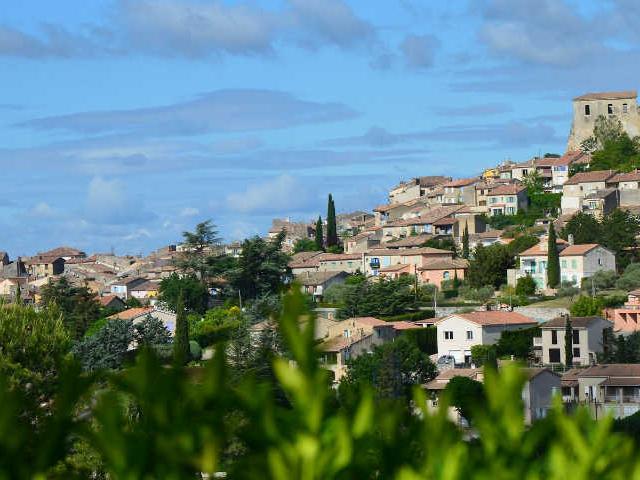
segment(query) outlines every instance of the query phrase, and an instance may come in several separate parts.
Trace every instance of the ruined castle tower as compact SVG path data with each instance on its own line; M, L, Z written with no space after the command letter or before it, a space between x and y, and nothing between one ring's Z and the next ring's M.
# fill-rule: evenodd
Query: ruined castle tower
M567 151L575 151L580 149L580 143L592 135L595 122L600 115L611 117L617 117L621 122L625 131L632 137L640 135L640 110L637 103L637 91L625 91L621 92L612 92L590 93L573 98L573 118L572 125L568 140Z

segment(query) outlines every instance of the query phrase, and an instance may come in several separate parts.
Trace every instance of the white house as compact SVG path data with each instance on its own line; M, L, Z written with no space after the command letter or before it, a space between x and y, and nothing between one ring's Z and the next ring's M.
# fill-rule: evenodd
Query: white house
M583 279L591 277L598 271L615 271L616 266L614 253L598 244L586 244L572 245L560 238L556 244L559 251L561 282L570 282L575 285L581 285ZM548 242L547 238L543 238L540 243L526 250L520 254L520 267L516 270L509 270L508 275L509 284L515 286L518 278L530 275L534 280L538 288L543 290L547 288L547 276Z
M491 345L497 342L502 332L508 330L517 330L535 327L538 322L517 312L493 311L484 311L486 312L457 313L442 318L435 322L437 330L437 340L438 356L450 356L454 358L456 364L471 364L471 347L475 345Z

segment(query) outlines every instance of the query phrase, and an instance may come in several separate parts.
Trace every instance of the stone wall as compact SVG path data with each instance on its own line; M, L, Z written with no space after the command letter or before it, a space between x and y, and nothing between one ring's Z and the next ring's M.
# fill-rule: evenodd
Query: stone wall
M569 310L565 308L543 307L527 306L522 307L515 307L514 311L528 317L541 323L551 320L560 316L564 314L569 314Z

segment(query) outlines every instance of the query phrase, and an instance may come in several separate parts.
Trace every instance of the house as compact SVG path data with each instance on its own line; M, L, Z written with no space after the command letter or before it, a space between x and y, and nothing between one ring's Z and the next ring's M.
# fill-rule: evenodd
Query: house
M558 158L553 157L539 158L534 161L536 171L543 180L543 186L546 192L561 193L564 185L569 178L569 167L574 161L571 155L566 154Z
M336 272L329 271L321 272L304 272L294 277L294 280L300 284L302 288L302 292L313 297L314 300L321 300L324 293L329 286L336 284L342 284L348 275L347 273L342 271Z
M322 365L333 373L333 382L339 382L346 372L349 360L372 350L374 346L379 345L393 339L396 334L392 323L386 322L373 317L357 317L337 322L330 322L327 328L326 339L319 347L321 354L320 360Z
M592 215L599 219L611 212L618 207L620 203L618 190L614 188L606 188L601 190L592 191L585 195L582 201L582 212L591 214Z
M429 261L437 259L450 259L454 256L451 251L426 247L419 248L381 249L375 249L364 254L363 262L364 272L367 276L378 276L381 268L399 264L406 265L413 265L413 268L420 267Z
M501 238L504 231L502 230L492 230L483 232L469 235L469 242L470 248L474 248L480 245L485 246L489 246L501 242Z
M622 207L632 207L640 205L640 170L636 170L626 173L620 173L611 178L608 182L609 186L617 188L619 204Z
M572 245L562 239L558 239L556 244L559 251L561 282L568 282L574 285L580 286L583 280L590 277L599 271L615 271L616 266L614 253L598 244L588 244ZM547 275L548 239L543 237L540 243L524 251L519 255L520 261L519 269L508 271L508 281L509 285L515 286L518 279L527 275L533 278L538 288L542 290L547 289Z
M65 259L57 255L51 256L37 255L30 258L24 262L29 276L37 278L46 278L57 275L61 275L64 271Z
M61 246L45 252L38 253L39 256L52 257L62 257L66 261L80 259L86 258L85 252L71 247L65 246Z
M609 416L616 418L622 418L632 415L640 410L640 364L600 364L584 369L571 369L562 376L562 398L567 406L581 405L587 407L594 419L600 419Z
M141 322L148 316L160 320L167 329L172 335L175 331L176 317L176 313L166 310L160 309L156 307L137 307L124 310L106 318L110 320L128 320L136 324Z
M132 296L131 294L131 290L136 287L148 281L145 278L135 277L133 278L125 278L116 280L112 282L109 288L110 293L118 296L125 301Z
M456 278L461 281L465 278L469 265L468 259L451 258L449 259L435 259L424 263L421 267L417 267L418 276L420 284L431 284L435 285L439 288L443 288L441 283L454 280Z
M483 312L461 313L451 314L436 321L438 356L450 356L454 358L456 364L471 364L471 347L475 345L491 345L496 343L503 331L518 330L535 327L537 322L521 314L515 312L495 311L481 311Z
M503 215L514 215L528 208L528 199L526 187L516 184L506 184L494 188L489 191L486 196L490 216Z
M570 317L572 330L573 365L587 366L596 363L598 353L602 353L603 349L604 330L613 328L613 323L597 316L591 317ZM558 364L566 365L565 348L565 339L567 316L553 319L541 325L541 340L534 339L534 344L541 345L543 365Z
M391 189L388 196L390 204L397 203L401 203L422 197L439 185L451 181L451 177L439 176L424 176L422 177L414 178L408 181L401 182L396 186Z
M478 234L486 231L487 226L484 212L485 214L486 207L475 207L465 206L453 213L453 215L458 221L458 232L460 236L466 228L470 236L471 235Z
M575 213L579 211L583 211L583 200L590 193L605 189L609 186L609 182L617 173L612 170L603 170L601 171L593 171L576 173L564 183L562 192L561 205L562 214Z
M274 239L282 232L284 232L285 236L282 246L283 251L288 252L292 252L296 242L301 239L315 239L315 224L311 224L304 222L294 222L287 218L288 219L274 219L272 222L272 226L268 232L268 239Z
M370 227L366 230L356 235L344 240L344 245L345 253L349 254L356 253L362 253L372 248L378 247L380 243L383 234L382 227L378 226Z
M5 251L0 251L0 270L5 266L9 264L10 263L10 259L8 253Z
M444 183L442 186L444 188L443 199L443 204L461 204L473 206L476 205L476 192L475 185L482 180L478 178L468 178L464 179L459 179Z
M121 311L126 308L126 304L121 298L116 295L108 295L104 296L98 297L98 301L103 308L113 310Z
M157 297L159 292L159 282L155 281L144 281L146 282L136 284L128 288L128 295L139 300L143 303L148 303Z
M546 417L553 404L554 395L561 389L561 376L546 368L523 368L522 372L526 379L521 394L524 410L524 423L529 426L535 421ZM437 377L422 387L429 393L428 409L437 409L439 404L439 398L451 379L457 377L466 377L472 380L480 382L484 382L484 373L482 368L455 368L441 371ZM448 415L455 423L465 423L455 408L450 408Z
M299 275L305 272L340 272L355 273L362 270L362 254L358 253L344 254L338 254L318 252L304 252L307 253L318 253L315 255L309 255L305 258L301 257L289 263L289 267L294 275Z
M26 267L24 263L20 257L12 262L5 264L0 264L0 278L16 278L26 276L28 275Z
M238 241L234 241L224 246L224 254L235 258L239 258L242 251L242 243Z
M613 322L613 331L617 333L631 333L640 330L640 289L629 292L627 301L622 307L606 308L603 313L606 319Z

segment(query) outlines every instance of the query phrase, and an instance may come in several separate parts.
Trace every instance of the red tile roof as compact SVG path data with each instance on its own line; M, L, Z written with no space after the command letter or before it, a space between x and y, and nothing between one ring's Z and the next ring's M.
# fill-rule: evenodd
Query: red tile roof
M600 171L596 171L584 172L577 173L568 179L565 183L565 185L576 185L582 183L601 182L605 182L612 178L616 173L614 170L604 170Z
M502 311L477 311L479 312L465 313L458 313L450 315L439 320L435 323L439 323L447 319L453 317L459 317L481 326L517 325L537 325L536 321L519 313Z
M494 188L490 190L487 194L487 196L502 195L516 195L521 192L526 190L525 186L514 184L506 184Z
M115 314L108 317L108 319L132 320L140 316L145 315L154 311L154 307L138 307L134 308L131 308Z
M612 177L609 181L610 183L629 182L635 182L640 181L640 170L633 170L635 171L624 173L620 173Z
M637 92L634 90L630 90L628 91L604 92L593 92L584 94L574 98L573 101L598 100L611 100L628 99L632 99L637 97Z
M561 251L559 255L562 256L581 256L596 248L600 246L599 244L578 244L576 245L570 245Z
M443 187L462 187L470 185L476 183L480 181L480 179L473 177L475 178L458 179L442 184Z
M374 249L370 250L367 254L369 256L414 256L442 254L452 254L452 252L447 250L439 249L428 247L423 247L419 248L384 249L385 248L378 249Z

